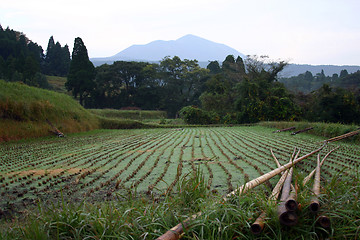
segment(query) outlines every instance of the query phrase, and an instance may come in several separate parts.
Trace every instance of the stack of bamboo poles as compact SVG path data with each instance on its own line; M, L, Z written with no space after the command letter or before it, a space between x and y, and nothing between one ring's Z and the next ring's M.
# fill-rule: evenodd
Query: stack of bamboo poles
M298 217L296 211L298 208L298 204L296 200L298 187L296 185L295 187L291 185L291 181L293 168L292 166L290 169L284 172L284 173L273 190L269 198L269 201L276 201L279 195L282 187L282 192L278 206L277 211L280 223L284 225L291 226L295 225L298 221ZM305 186L315 173L313 189L313 196L309 208L312 213L317 214L320 208L319 198L320 192L320 169L324 162L327 157L334 151L339 148L337 147L326 154L324 158L320 162L320 154L317 155L317 166L308 176L304 178L302 185ZM263 210L260 215L256 220L251 226L251 231L255 234L261 233L265 224L266 214ZM317 218L318 223L323 227L326 228L330 227L330 220L326 215L321 215ZM280 165L271 148L271 153L278 167L281 166ZM290 159L290 163L294 158L294 153ZM295 160L300 152L300 150L295 157Z
M319 148L299 158L295 157L292 161L269 172L259 177L248 182L237 189L226 195L223 199L223 201L227 201L229 197L230 197L236 194L241 195L245 193L249 190L267 181L273 177L289 169L301 161L320 151L325 147L326 143ZM185 229L189 228L191 221L202 215L202 212L198 212L172 228L164 234L157 238L157 240L176 240L180 238L184 232L184 228ZM285 175L287 174L282 174Z

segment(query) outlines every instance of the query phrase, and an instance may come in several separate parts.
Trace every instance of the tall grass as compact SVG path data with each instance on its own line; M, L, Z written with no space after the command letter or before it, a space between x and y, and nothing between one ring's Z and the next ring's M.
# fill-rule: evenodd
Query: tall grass
M20 219L10 222L0 221L0 239L154 239L196 212L201 211L201 215L191 222L182 239L302 239L355 239L359 236L360 206L359 202L360 182L359 173L353 178L345 178L340 174L323 183L323 192L321 198L321 214L326 214L332 221L331 228L325 230L316 223L318 216L311 214L308 208L311 196L311 184L300 188L298 199L302 207L297 213L299 217L299 223L293 227L281 226L277 218L276 203L270 203L266 201L268 189L264 186L254 189L243 195L231 197L227 202L221 201L222 197L213 195L206 187L203 175L199 171L194 175L186 175L181 178L178 184L178 191L175 195L155 196L147 196L138 192L129 190L117 195L117 200L101 203L88 203L84 201L80 203L66 203L62 200L52 205L40 203L38 210L33 212L24 219ZM268 216L264 231L259 235L253 235L250 230L250 226L262 210L266 210ZM295 178L303 179L296 173Z

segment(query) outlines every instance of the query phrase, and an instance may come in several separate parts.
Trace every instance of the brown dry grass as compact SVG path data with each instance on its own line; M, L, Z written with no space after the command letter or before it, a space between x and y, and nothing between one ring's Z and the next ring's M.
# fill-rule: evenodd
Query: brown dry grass
M54 169L34 169L22 171L12 172L6 174L10 176L13 175L18 175L23 176L31 174L33 174L36 176L45 175L46 173L50 175L56 175L65 170L66 170L67 173L72 174L82 172L87 170L88 169L77 168L73 168L65 169L61 168L58 168Z

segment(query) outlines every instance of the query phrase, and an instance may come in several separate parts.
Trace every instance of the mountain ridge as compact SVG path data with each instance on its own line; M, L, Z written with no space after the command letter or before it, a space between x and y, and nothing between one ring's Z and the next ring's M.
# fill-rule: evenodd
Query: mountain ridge
M127 61L146 61L155 62L160 61L167 56L173 57L177 56L183 59L195 59L201 62L215 61L213 60L223 61L227 55L234 55L244 57L246 56L235 49L223 44L214 42L191 34L188 34L175 40L156 40L143 45L137 44L131 46L112 56L103 58L94 58L90 59L94 64L97 62L118 61L122 60Z
M111 64L115 61L138 61L154 63L158 63L167 56L172 57L177 56L183 59L188 59L192 60L196 59L201 67L206 68L210 60L211 61L217 61L221 64L228 55L240 56L246 59L246 55L224 44L214 42L192 34L187 34L175 40L155 40L145 44L134 44L112 56L100 58L92 58L90 59L96 67L106 63ZM320 65L300 64L292 63L286 67L282 73L284 77L296 76L309 70L314 75L324 70L325 75L331 76L335 73L340 74L340 71L345 69L350 73L360 70L360 66L356 66Z

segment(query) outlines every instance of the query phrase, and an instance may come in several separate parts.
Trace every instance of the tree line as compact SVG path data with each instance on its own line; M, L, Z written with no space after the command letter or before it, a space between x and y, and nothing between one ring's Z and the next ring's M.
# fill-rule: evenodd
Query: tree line
M95 108L126 108L157 109L167 111L170 117L176 117L179 113L190 123L245 123L263 121L283 121L302 120L349 123L360 123L360 93L359 88L344 89L326 84L324 80L319 80L322 84L318 89L309 93L290 91L283 82L280 82L279 74L287 64L283 61L278 62L269 60L267 56L249 56L245 59L229 55L221 64L217 61L210 61L206 69L201 68L196 60L183 60L176 56L172 58L166 57L159 63L117 61L112 64L105 64L95 68L89 60L86 48L80 37L75 40L67 87L84 107ZM350 74L346 73L341 73L339 78L348 83L359 80L359 73ZM323 72L316 77L323 78Z
M28 39L24 33L13 30L8 27L4 30L0 24L0 78L1 78L7 81L16 81L23 82L28 85L44 88L51 88L44 75L63 76L67 76L69 71L70 63L70 52L67 45L63 46L58 42L55 42L52 36L50 37L47 49L45 55L42 47Z
M71 58L67 44L63 46L51 36L45 54L41 47L27 38L25 34L9 29L3 29L0 25L0 77L8 81L20 81L29 85L46 88L51 88L43 75L67 76L66 87L81 104L88 108L136 108L148 110L163 110L168 112L169 117L175 117L180 114L190 122L195 123L245 123L261 121L301 120L352 123L360 123L360 92L359 88L360 72L350 74L343 70L340 75L326 76L323 71L314 76L309 72L285 79L279 77L279 73L283 70L287 63L282 61L278 62L269 60L266 56L249 56L245 59L228 55L223 62L210 61L206 69L200 67L196 60L181 59L176 56L172 58L166 57L158 63L117 61L112 64L105 64L95 68L89 59L86 47L81 38L75 38L73 51Z

